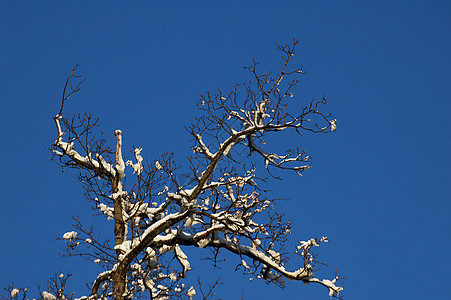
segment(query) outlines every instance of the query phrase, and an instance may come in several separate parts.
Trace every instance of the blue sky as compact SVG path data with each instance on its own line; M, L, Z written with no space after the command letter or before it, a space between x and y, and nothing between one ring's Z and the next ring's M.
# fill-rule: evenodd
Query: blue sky
M231 88L233 84L251 79L242 67L257 59L268 69L276 68L280 60L273 43L291 41L294 37L300 41L295 63L304 65L307 72L296 95L296 101L306 101L326 94L331 104L327 107L338 118L338 130L334 135L284 137L280 143L291 141L307 150L313 158L313 167L301 178L287 173L284 180L271 186L273 195L292 199L279 206L293 222L293 242L323 235L330 236L330 242L319 249L321 259L332 267L322 269L324 277L337 271L345 278L343 296L347 299L443 299L449 297L451 232L450 158L450 24L451 2L445 1L260 1L134 1L131 5L113 1L92 3L88 1L3 1L0 13L0 99L2 107L0 122L0 156L3 161L0 177L1 196L0 225L2 238L0 250L0 284L7 285L13 277L18 285L41 286L57 270L74 273L70 286L79 295L85 291L83 283L93 279L94 268L89 262L57 256L65 245L54 239L70 229L72 214L89 221L89 207L72 171L63 173L50 159L49 147L56 134L52 118L57 112L64 80L74 64L81 64L81 71L89 79L67 108L66 113L90 112L100 117L107 137L120 127L126 148L134 144L143 146L143 155L153 158L164 152L175 152L179 161L185 164L189 137L184 128L194 120L195 102L203 91ZM250 283L246 277L233 273L236 262L230 261L220 270L214 270L204 261L193 272L210 281L223 277L217 295L226 299L298 299L328 299L327 291L323 287L290 282L285 290L262 283Z

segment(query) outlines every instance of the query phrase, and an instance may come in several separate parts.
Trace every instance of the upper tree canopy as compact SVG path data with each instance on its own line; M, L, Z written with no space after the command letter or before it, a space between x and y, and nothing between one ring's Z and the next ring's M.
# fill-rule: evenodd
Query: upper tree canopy
M227 92L207 93L202 95L197 105L202 114L187 130L192 135L190 173L181 178L175 174L178 168L171 154L165 154L151 162L143 158L144 148L134 149L134 161L125 159L122 148L122 130L115 130L116 148L109 148L106 138L98 132L98 120L87 114L67 119L63 117L64 107L71 96L79 90L84 79L76 74L76 67L67 79L59 112L54 118L57 134L53 149L55 159L60 165L81 170L79 178L95 211L114 221L114 244L77 221L75 230L64 234L70 255L82 255L105 269L92 281L90 294L79 299L93 299L102 298L127 299L145 295L148 291L153 299L193 298L196 294L195 288L185 286L183 280L189 273L191 265L183 249L187 246L210 249L213 261L218 259L220 248L236 255L244 273L256 278L284 286L284 279L318 283L326 287L331 295L337 296L342 289L335 280L319 279L314 275L315 260L310 248L328 241L327 237L300 242L294 252L298 256L289 263L284 246L290 232L290 221L285 220L280 212L276 212L276 199L268 198L264 190L259 187L262 180L256 177L257 164L251 158L259 156L271 179L276 176L274 169L293 171L300 175L311 166L310 158L301 148L283 149L278 152L268 151L264 141L265 136L286 131L328 133L336 130L336 121L334 116L321 112L326 99L314 100L304 104L294 94L302 68L291 68L290 61L294 55L297 40L291 44L278 47L282 55L282 66L278 72L261 73L257 62L246 68L253 75L249 83L239 84ZM246 155L232 156L233 148Z

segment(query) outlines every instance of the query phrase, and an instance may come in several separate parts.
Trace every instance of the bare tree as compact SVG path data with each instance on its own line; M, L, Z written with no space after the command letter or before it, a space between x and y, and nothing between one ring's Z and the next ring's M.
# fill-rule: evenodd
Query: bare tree
M115 147L110 147L100 130L98 120L87 114L75 116L69 119L63 118L63 110L70 97L80 90L84 77L77 74L77 65L72 71L64 87L60 109L54 119L57 134L53 147L54 160L64 168L74 168L81 171L79 177L94 211L114 222L114 242L106 239L92 228L87 228L75 217L75 231L66 232L62 238L67 242L67 255L80 255L102 266L103 270L90 284L91 293L78 299L96 299L100 298L129 299L149 294L151 299L165 299L192 298L196 293L195 287L188 287L183 282L191 266L184 251L185 247L207 248L211 250L211 258L216 265L221 248L237 256L239 267L250 277L285 286L284 279L320 284L327 288L330 296L337 296L343 287L335 285L338 278L320 280L314 274L317 261L311 251L313 247L328 241L327 237L300 242L294 252L297 257L292 269L288 267L288 257L285 245L292 225L276 209L277 199L268 198L267 193L262 187L266 180L257 175L258 161L262 161L270 180L279 177L277 169L292 171L300 175L311 166L310 157L298 146L278 153L267 151L263 138L270 134L279 134L283 131L328 133L336 130L336 121L334 117L321 111L327 99L313 100L300 107L290 109L298 79L304 72L301 68L290 69L290 61L295 54L296 40L292 44L277 46L282 58L281 68L277 73L260 71L258 61L246 68L252 76L248 83L235 85L229 92L204 93L197 104L202 115L187 129L192 138L189 174L176 176L179 168L171 154L165 154L153 161L147 161L141 156L142 148L134 148L134 161L125 160L122 147L123 136L121 130L115 130ZM197 294L209 299L212 293L203 291ZM235 153L247 153L238 157Z

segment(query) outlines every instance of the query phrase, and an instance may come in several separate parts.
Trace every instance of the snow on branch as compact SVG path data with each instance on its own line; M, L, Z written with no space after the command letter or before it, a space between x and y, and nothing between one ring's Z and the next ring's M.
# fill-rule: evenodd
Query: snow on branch
M134 170L134 174L139 175L142 173L143 169L142 163L143 159L141 155L142 148L136 148L134 151L135 156L137 163L135 164L133 164L133 162L129 160L126 163L127 165L132 167Z
M122 191L122 180L125 176L125 165L122 154L122 131L117 129L114 133L115 136L117 141L116 146L116 164L115 168L118 173L118 185L117 187L118 191Z
M115 130L115 147L110 148L102 134L95 134L99 122L88 115L75 117L71 120L63 119L63 107L71 95L79 91L81 83L72 88L71 81L79 79L75 67L65 85L60 111L54 119L57 131L53 150L54 160L63 166L84 170L79 178L95 212L114 220L114 241L101 243L92 232L77 224L77 232L67 232L63 237L68 243L70 253L86 257L90 261L101 265L104 269L93 282L89 299L108 297L119 299L132 298L145 291L150 291L152 299L167 299L174 296L193 298L196 294L194 287L186 287L182 281L188 275L192 265L181 246L211 249L214 265L220 262L219 253L222 248L237 256L238 265L247 275L283 286L284 279L318 283L326 287L331 296L338 296L342 289L337 283L338 276L332 279L318 279L314 271L316 259L311 250L328 238L309 240L300 244L294 253L303 265L296 264L293 271L287 270L289 256L285 247L291 233L291 221L286 221L284 215L276 211L278 199L270 198L263 186L268 179L257 177L259 167L275 178L274 169L293 171L300 175L311 166L311 157L294 143L292 149L284 149L278 145L268 145L265 140L274 141L270 136L284 134L329 133L337 130L337 121L332 115L321 111L327 103L326 98L304 102L297 97L297 87L304 72L302 68L291 68L297 40L290 44L278 47L282 54L282 64L278 72L262 72L257 61L245 68L252 76L251 82L236 85L228 92L206 93L202 95L198 105L201 116L187 129L192 138L189 172L181 174L172 154L165 154L149 163L141 157L142 148L133 149L136 162L124 159L122 130Z
M221 159L225 156L230 157L231 150L238 147L247 148L250 154L256 153L263 157L266 167L271 166L281 169L292 170L300 175L311 166L310 158L305 151L297 148L285 150L283 154L273 153L264 150L260 144L265 144L263 138L269 134L292 129L300 135L304 132L325 133L336 131L337 125L336 120L332 115L321 112L321 105L328 104L325 97L319 100L313 100L304 105L300 105L293 100L295 89L299 82L297 78L289 79L304 74L303 69L288 70L290 60L294 55L295 43L290 46L278 46L283 54L284 63L280 72L276 74L259 72L257 67L259 63L254 61L253 65L245 68L253 74L254 82L238 85L224 96L222 92L213 95L208 92L201 96L199 109L205 113L190 128L190 132L195 141L194 152L209 159L213 163ZM219 150L213 154L207 144L215 145ZM241 158L237 161L235 156L233 162L239 163ZM295 104L295 109L288 109ZM207 143L207 136L211 141Z
M175 255L177 260L179 261L183 268L182 277L186 277L187 272L190 270L190 264L188 260L186 259L188 258L185 254L181 249L179 245L176 245L174 248Z

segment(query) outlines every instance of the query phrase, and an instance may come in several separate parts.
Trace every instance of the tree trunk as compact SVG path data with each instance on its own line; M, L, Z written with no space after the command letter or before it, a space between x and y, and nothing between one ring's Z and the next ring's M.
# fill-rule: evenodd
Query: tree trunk
M125 299L124 295L126 290L126 270L122 268L118 268L114 274L113 277L113 299L116 300L123 300Z
M115 226L114 230L115 240L115 245L121 245L125 238L125 224L123 219L122 210L122 201L121 197L117 197L114 201L114 216ZM118 300L123 300L126 289L126 270L122 267L118 267L118 269L114 272L113 277L113 299ZM113 193L118 193L118 179L114 179L112 183ZM121 254L121 250L117 248L116 253L117 261L119 264L119 259Z

